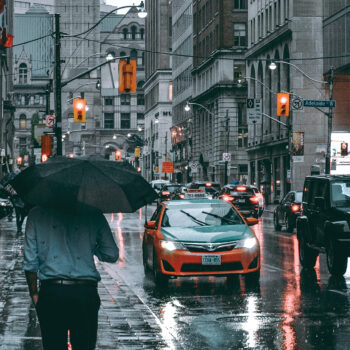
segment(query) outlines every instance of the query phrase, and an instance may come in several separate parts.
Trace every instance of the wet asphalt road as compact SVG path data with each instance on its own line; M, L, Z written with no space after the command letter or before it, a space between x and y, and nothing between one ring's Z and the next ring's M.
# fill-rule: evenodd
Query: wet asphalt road
M350 331L349 304L350 268L344 278L334 279L328 274L323 254L317 263L315 271L304 272L299 265L297 240L294 234L273 231L272 212L266 212L260 224L254 227L260 242L262 254L261 284L253 287L246 286L243 278L238 277L231 286L222 278L207 277L193 278L181 278L170 281L167 289L157 289L151 280L144 276L142 264L141 247L144 218L144 212L140 210L135 213L106 215L120 247L120 261L116 264L97 263L102 277L99 287L101 302L97 350L132 349L163 349L281 349L285 350L304 349L350 349L349 339ZM9 223L5 220L0 220L0 350L41 350L40 332L33 307L30 302L22 268L22 252L23 236L15 233L15 223ZM148 218L153 210L148 209Z

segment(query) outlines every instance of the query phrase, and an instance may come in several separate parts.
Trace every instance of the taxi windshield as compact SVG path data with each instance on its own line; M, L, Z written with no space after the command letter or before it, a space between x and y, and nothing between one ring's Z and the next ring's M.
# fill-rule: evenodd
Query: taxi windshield
M163 216L162 223L162 227L182 227L205 226L237 225L245 224L234 208L230 205L225 203L215 204L208 203L202 204L183 205L169 208L167 208Z

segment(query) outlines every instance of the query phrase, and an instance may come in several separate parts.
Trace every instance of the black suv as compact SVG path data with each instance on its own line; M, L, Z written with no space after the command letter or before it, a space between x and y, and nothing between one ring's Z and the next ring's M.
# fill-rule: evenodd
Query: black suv
M347 267L347 260L350 255L350 175L325 175L321 176L312 176L306 177L303 191L302 210L302 214L297 220L297 236L299 244L299 255L301 265L306 268L313 268L319 253L326 253L328 270L333 275L343 275Z

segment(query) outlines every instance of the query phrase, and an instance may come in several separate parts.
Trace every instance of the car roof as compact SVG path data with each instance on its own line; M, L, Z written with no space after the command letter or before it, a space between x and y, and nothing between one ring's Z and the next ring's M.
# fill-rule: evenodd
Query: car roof
M165 202L166 207L171 208L180 207L184 205L193 204L221 204L226 203L225 201L218 199L184 199L180 201L178 200L172 200Z
M252 185L239 185L229 184L224 186L225 187L231 188L238 187L245 187L249 189L257 189L257 187Z
M350 174L346 175L336 175L328 174L325 174L321 175L317 175L307 176L305 180L308 179L310 180L315 179L331 180L342 179L342 180L346 179L350 179Z

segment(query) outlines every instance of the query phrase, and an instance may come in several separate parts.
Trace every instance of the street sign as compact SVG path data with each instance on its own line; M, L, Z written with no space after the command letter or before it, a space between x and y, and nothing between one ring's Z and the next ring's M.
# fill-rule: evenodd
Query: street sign
M55 125L56 116L54 115L47 115L45 120L46 124L46 126L50 127L54 127Z
M189 164L189 167L193 170L198 168L199 167L199 163L195 161L191 161Z
M303 99L300 97L295 97L292 101L292 110L301 111L302 111L304 110L303 106L304 108Z
M223 161L231 161L231 154L229 153L223 153L223 159L222 157Z
M336 107L336 101L334 100L304 100L303 103L304 106L307 107L327 107L332 108Z
M262 122L262 110L261 99L256 99L248 98L247 101L247 114L248 124L261 124Z

